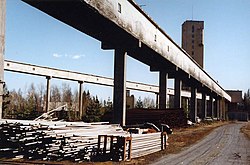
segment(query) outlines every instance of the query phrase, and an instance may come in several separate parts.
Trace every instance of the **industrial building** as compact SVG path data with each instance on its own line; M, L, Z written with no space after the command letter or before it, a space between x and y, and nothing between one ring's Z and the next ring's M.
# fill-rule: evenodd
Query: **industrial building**
M248 121L248 111L245 110L243 101L242 96L242 91L240 90L226 90L226 91L231 97L231 101L228 106L228 116L229 120L235 120L244 121Z
M199 64L203 69L204 65L204 44L203 40L204 32L204 21L200 21L188 20L182 24L182 48Z

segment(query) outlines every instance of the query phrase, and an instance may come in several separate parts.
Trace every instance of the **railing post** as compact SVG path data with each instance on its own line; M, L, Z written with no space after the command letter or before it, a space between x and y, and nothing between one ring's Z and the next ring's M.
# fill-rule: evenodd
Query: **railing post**
M166 136L166 132L161 132L161 150L165 150L167 147L167 141L166 143L167 139Z

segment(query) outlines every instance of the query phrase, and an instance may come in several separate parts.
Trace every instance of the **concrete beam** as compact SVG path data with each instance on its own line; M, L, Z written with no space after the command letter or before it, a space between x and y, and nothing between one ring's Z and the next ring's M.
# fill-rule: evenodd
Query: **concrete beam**
M114 117L114 123L116 124L120 124L121 126L125 126L126 116L126 57L127 53L124 50L118 49L115 50L114 65L114 84L113 99L114 111L113 109Z
M89 83L94 84L108 86L112 87L114 84L114 80L111 78L93 75L76 72L58 69L41 66L34 65L17 62L6 60L5 59L4 66L4 70L7 71L20 73L46 77L48 76L52 78L62 79L66 80L77 81L77 82L81 81L85 83ZM143 83L127 81L126 86L127 84L127 89L131 90L135 90L147 92L158 93L160 88L156 85L143 84Z
M5 60L4 63L4 70L7 71L20 73L33 75L40 76L55 78L60 79L75 81L79 82L80 81L85 82L83 83L88 83L113 87L115 81L111 78L104 77L100 76L87 74L76 72L58 69L41 66L28 64L24 63L7 60ZM159 93L159 86L150 84L145 84L137 82L127 81L126 83L127 89L132 90L155 93ZM181 94L182 97L186 97L190 98L192 94L188 91L182 91ZM174 89L172 89L168 88L167 90L166 88L167 94L168 95L174 95ZM199 92L197 95L197 99L201 99L201 95Z
M3 111L2 107L3 103L3 94L4 76L4 63L5 45L5 36L6 14L6 0L1 0L0 3L0 119L2 119Z

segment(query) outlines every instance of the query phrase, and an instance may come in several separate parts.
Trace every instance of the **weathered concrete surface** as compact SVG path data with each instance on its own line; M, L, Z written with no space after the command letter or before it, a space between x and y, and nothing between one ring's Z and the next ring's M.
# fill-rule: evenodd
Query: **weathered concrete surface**
M159 78L159 109L165 109L167 104L166 100L167 98L167 76L168 76L166 72L164 72L160 71Z
M127 52L121 49L116 49L115 51L114 64L116 69L114 71L114 83L113 102L113 112L114 118L113 122L121 124L123 126L125 126L126 116L126 58Z
M22 0L25 2L55 18L79 30L80 31L89 35L104 43L103 45L108 45L109 49L114 48L122 48L126 50L130 56L150 66L157 66L158 69L163 68L167 71L171 71L175 73L177 67L178 69L185 74L185 77L190 77L189 82L192 77L197 82L222 97L224 97L231 102L231 98L218 83L214 80L182 49L132 0L123 1L121 0L86 0L64 1L60 1L60 4L56 1L32 0Z
M208 164L215 165L231 165L235 164L240 165L250 165L250 140L248 140L244 134L240 132L240 128L247 123L235 123L233 124L225 125L216 129L204 139L198 143L188 148L177 154L172 154L162 158L158 161L151 164L154 165L163 165L167 164L170 165L180 164L187 165L205 165L203 164L210 165Z
M3 91L4 75L4 61L5 45L5 33L6 17L6 0L1 0L0 3L0 119L2 119L2 111L3 95Z

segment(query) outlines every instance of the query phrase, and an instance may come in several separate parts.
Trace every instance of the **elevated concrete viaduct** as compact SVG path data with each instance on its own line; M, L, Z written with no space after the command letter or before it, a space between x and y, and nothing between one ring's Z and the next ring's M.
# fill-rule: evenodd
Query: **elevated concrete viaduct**
M125 109L124 105L125 99L126 82L125 78L126 72L126 54L150 66L151 70L160 72L159 76L160 82L160 87L159 100L161 108L166 107L165 101L166 95L165 87L167 78L175 78L175 107L180 108L181 87L183 83L191 87L191 116L192 121L196 122L197 106L197 102L196 97L197 91L205 91L205 94L211 96L218 102L217 109L217 117L223 117L223 114L219 107L224 107L225 101L231 101L230 97L220 85L215 81L181 48L132 0L78 0L68 1L40 0L22 0L25 2L38 9L59 20L100 41L103 49L115 49L114 96L114 122L125 126ZM4 18L1 22L0 24L5 24ZM202 109L206 110L205 103Z

